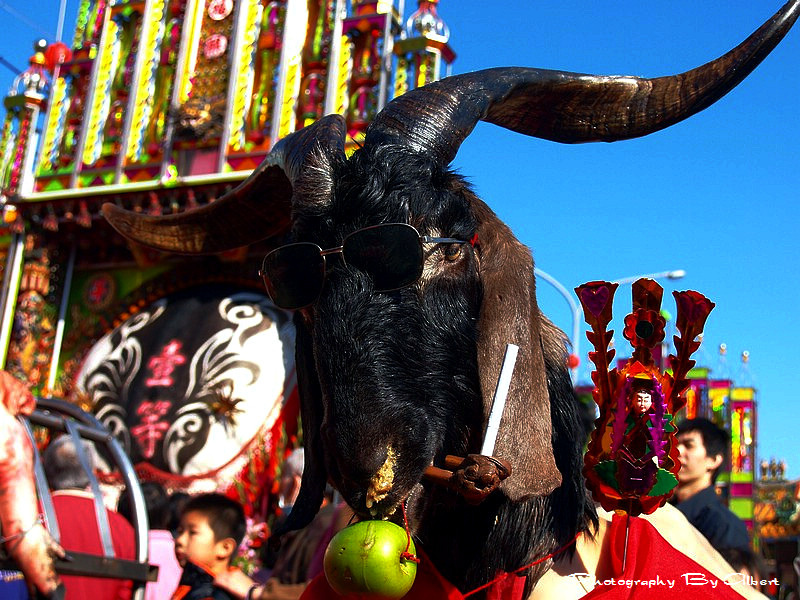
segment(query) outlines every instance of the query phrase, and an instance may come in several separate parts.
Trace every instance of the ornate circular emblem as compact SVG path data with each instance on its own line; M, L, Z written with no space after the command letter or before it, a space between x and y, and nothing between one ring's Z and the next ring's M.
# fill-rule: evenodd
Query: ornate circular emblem
M212 20L219 21L230 15L233 9L233 0L210 0L207 10L207 13Z
M214 34L206 38L203 47L203 51L206 58L210 59L217 58L225 54L228 43L227 37L221 34Z
M116 283L113 277L107 273L100 273L91 277L84 286L84 298L87 308L94 312L103 311L110 307L116 297Z

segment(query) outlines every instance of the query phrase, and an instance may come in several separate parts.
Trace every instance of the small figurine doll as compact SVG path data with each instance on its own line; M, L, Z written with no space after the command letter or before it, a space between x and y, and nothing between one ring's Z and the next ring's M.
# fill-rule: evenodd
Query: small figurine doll
M696 341L714 304L695 291L675 292L677 307L676 327L681 336L674 339L677 356L669 356L670 373L660 371L652 352L663 342L666 322L660 312L663 290L654 280L640 279L632 285L633 312L625 317L624 336L634 347L632 357L620 368L610 368L615 352L609 346L614 331L606 330L611 318L613 299L617 284L606 282L591 282L576 288L586 319L592 330L586 335L596 350L588 355L596 367L591 377L595 386L593 396L600 410L584 459L584 473L595 500L607 511L623 511L631 516L651 513L666 502L677 484L676 476L680 466L675 438L674 415L686 403L682 395L689 383L685 376L695 363L689 357L700 345Z

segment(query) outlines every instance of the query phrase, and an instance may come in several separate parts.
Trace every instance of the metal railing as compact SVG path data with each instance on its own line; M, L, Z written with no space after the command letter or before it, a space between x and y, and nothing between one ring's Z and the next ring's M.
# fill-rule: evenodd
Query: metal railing
M30 416L20 418L31 441L34 451L34 476L45 526L56 541L60 542L60 532L48 483L42 465L34 435L34 426L44 427L52 432L64 433L72 437L78 457L89 478L90 489L93 493L97 527L100 535L103 554L99 555L68 551L67 560L55 559L55 567L58 574L131 580L133 584L133 600L143 600L146 581L156 581L157 567L148 565L148 531L149 527L144 500L133 466L116 438L94 416L63 400L52 398L38 398L36 408ZM99 449L103 449L122 478L126 487L124 493L130 494L135 542L135 560L129 560L115 556L108 517L103 501L99 482L91 466L83 441L90 441Z

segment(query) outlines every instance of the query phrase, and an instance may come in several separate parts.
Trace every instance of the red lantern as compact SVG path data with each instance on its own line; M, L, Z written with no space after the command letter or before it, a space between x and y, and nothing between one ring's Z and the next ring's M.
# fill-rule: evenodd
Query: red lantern
M49 45L45 51L45 66L52 74L56 67L72 59L72 53L68 46L61 42L56 42Z
M574 369L578 367L580 363L580 360L578 356L574 354L570 354L568 357L567 361L567 365L569 369Z

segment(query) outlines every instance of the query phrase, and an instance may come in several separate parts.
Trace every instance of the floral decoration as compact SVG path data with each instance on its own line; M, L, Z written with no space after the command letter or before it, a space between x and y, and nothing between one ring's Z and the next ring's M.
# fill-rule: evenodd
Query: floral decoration
M624 321L625 327L622 335L636 348L641 347L653 348L664 339L666 321L658 312L648 309L639 308L626 316Z

